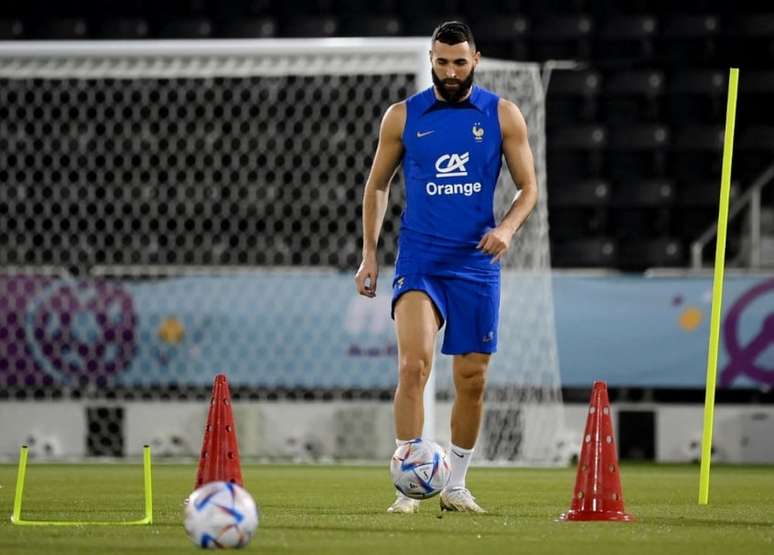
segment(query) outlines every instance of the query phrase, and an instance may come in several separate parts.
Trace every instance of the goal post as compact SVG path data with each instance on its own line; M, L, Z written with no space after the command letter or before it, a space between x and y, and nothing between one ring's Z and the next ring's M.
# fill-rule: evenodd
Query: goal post
M255 433L264 440L282 428L284 403L308 403L309 412L287 410L311 431L297 438L316 456L382 457L369 437L377 437L397 378L394 336L389 319L389 285L397 247L398 221L404 197L401 176L393 183L380 245L380 296L373 300L358 298L350 279L360 260L360 201L377 140L379 122L387 106L431 84L427 38L317 39L0 43L0 215L8 224L0 233L0 347L9 353L0 369L0 382L19 400L72 397L123 403L164 398L196 399L215 373L227 372L237 400L259 400L265 423ZM483 59L476 81L518 104L527 119L541 194L538 207L517 236L503 266L500 351L492 360L481 448L485 460L545 465L553 460L562 412L551 290L545 179L545 102L538 65ZM438 356L426 398L428 435L442 437L452 393L449 358ZM511 205L515 190L505 167L495 196L498 217Z

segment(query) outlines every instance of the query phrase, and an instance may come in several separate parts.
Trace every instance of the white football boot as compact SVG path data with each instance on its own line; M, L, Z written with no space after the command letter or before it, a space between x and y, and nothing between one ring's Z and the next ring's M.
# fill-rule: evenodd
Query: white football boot
M479 513L486 513L486 511L477 504L474 498L469 490L463 487L456 487L442 490L440 494L440 506L442 511L470 512Z
M397 494L395 501L387 508L387 512L392 513L414 513L418 512L420 501L406 496L399 492Z

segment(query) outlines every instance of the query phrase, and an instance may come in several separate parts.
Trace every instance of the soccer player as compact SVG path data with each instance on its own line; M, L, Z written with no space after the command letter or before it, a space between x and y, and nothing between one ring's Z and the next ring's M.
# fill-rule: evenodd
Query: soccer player
M433 86L389 107L382 120L375 157L365 188L363 203L363 259L354 279L360 295L375 297L378 277L377 244L386 209L390 182L399 165L403 164L406 198L399 236L399 251L392 288L392 314L396 325L399 365L398 385L393 402L397 445L421 436L423 425L423 391L431 369L436 334L445 323L442 353L453 356L453 381L456 393L451 416L450 481L439 497L442 510L484 512L466 487L465 478L480 429L486 374L491 355L496 351L500 294L500 261L509 248L513 236L534 208L537 200L537 184L525 120L516 105L474 84L474 71L480 59L471 30L466 24L454 21L441 24L432 35L430 55ZM503 158L520 192L499 224L493 218L493 197ZM398 494L388 512L412 513L418 510L419 501Z

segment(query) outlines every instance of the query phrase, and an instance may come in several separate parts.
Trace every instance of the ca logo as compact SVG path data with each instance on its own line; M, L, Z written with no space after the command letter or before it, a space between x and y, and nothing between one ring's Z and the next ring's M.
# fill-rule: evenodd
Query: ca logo
M466 152L462 154L445 154L438 158L435 164L437 172L436 177L463 177L468 175L465 166L469 160L469 153Z

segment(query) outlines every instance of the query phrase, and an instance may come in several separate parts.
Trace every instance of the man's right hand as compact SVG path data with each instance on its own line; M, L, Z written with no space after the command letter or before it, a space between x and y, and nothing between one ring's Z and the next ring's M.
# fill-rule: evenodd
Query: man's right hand
M365 255L355 276L356 287L359 294L371 298L376 297L376 292L378 273L378 264L375 255Z

